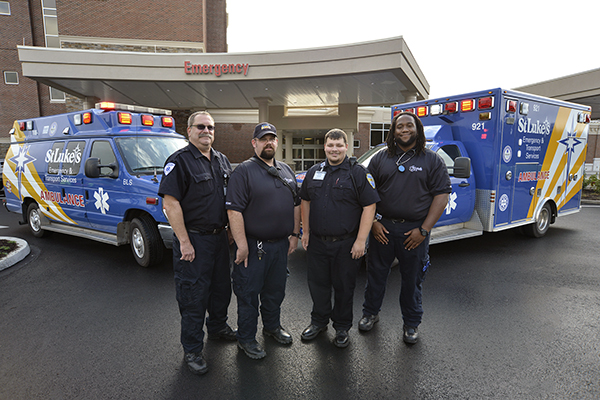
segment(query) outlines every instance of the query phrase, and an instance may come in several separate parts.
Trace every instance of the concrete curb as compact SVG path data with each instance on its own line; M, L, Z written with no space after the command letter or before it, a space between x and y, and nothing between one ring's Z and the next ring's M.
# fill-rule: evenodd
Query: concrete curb
M25 240L18 238L12 237L0 236L0 239L4 239L13 241L17 242L18 246L15 250L10 253L4 258L0 260L0 271L10 267L22 260L30 253L30 248L28 244Z
M600 205L600 200L590 200L582 199L581 204L586 205Z

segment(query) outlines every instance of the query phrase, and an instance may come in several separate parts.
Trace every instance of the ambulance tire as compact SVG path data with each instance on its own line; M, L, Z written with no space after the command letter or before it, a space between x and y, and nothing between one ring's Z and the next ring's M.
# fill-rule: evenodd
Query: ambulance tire
M38 204L35 202L31 202L28 207L27 212L27 217L28 225L33 236L40 238L47 236L52 233L41 228L41 213Z
M536 220L533 224L526 225L521 228L524 234L531 237L538 238L543 237L547 232L550 226L552 215L552 211L550 206L547 202L540 211Z
M148 267L162 262L164 246L157 227L152 218L145 215L132 219L130 230L130 241L132 252L137 263L143 267Z

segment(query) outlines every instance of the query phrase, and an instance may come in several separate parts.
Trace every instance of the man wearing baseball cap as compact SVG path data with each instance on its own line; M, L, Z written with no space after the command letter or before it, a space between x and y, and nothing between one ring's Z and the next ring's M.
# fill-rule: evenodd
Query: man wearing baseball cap
M231 229L236 245L236 252L232 276L238 304L238 345L251 359L259 359L265 357L266 353L256 339L259 306L263 324L263 334L271 337L283 344L292 344L292 336L281 327L280 314L280 307L285 295L285 288L287 277L287 257L297 248L300 225L300 201L294 173L288 165L274 159L278 144L276 127L264 121L255 127L252 142L256 155L242 163L234 170L229 181L226 204Z

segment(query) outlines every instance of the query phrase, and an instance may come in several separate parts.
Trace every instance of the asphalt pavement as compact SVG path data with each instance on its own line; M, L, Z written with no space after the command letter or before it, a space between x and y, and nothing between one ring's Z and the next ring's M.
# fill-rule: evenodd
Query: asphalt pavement
M600 207L589 206L577 214L560 218L543 239L531 239L510 231L491 233L476 238L431 246L432 265L424 285L424 319L420 329L420 342L410 347L402 342L398 300L400 278L397 269L392 270L379 322L371 332L363 333L356 328L361 311L362 295L366 277L364 268L359 273L354 306L355 326L350 332L351 346L342 350L331 344L335 331L331 328L312 342L301 342L300 333L309 324L311 303L306 282L306 263L304 250L292 254L289 264L290 274L282 314L283 326L295 336L293 344L286 347L259 333L257 337L268 353L264 360L251 360L231 342L207 341L204 352L210 371L204 376L193 376L183 363L179 335L179 320L170 260L151 270L137 266L128 247L116 247L59 234L38 240L29 234L27 226L18 226L17 217L0 209L0 235L26 239L32 251L23 260L0 273L0 399L474 399L600 399L600 271L598 260ZM235 295L230 306L230 325L236 326Z

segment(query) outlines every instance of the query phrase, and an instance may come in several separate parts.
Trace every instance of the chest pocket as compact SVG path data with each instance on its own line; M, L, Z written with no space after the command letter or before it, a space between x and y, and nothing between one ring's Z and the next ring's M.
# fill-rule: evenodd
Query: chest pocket
M342 178L339 178L339 181L335 182L332 187L332 198L337 201L345 200L355 197L354 187L351 180L348 175Z
M307 189L310 199L313 200L320 197L319 195L321 192L321 188L323 184L323 180L313 180L307 183Z
M194 175L194 184L192 189L192 193L198 195L203 196L207 196L214 192L215 188L215 183L213 178L210 173L202 173L200 174Z

